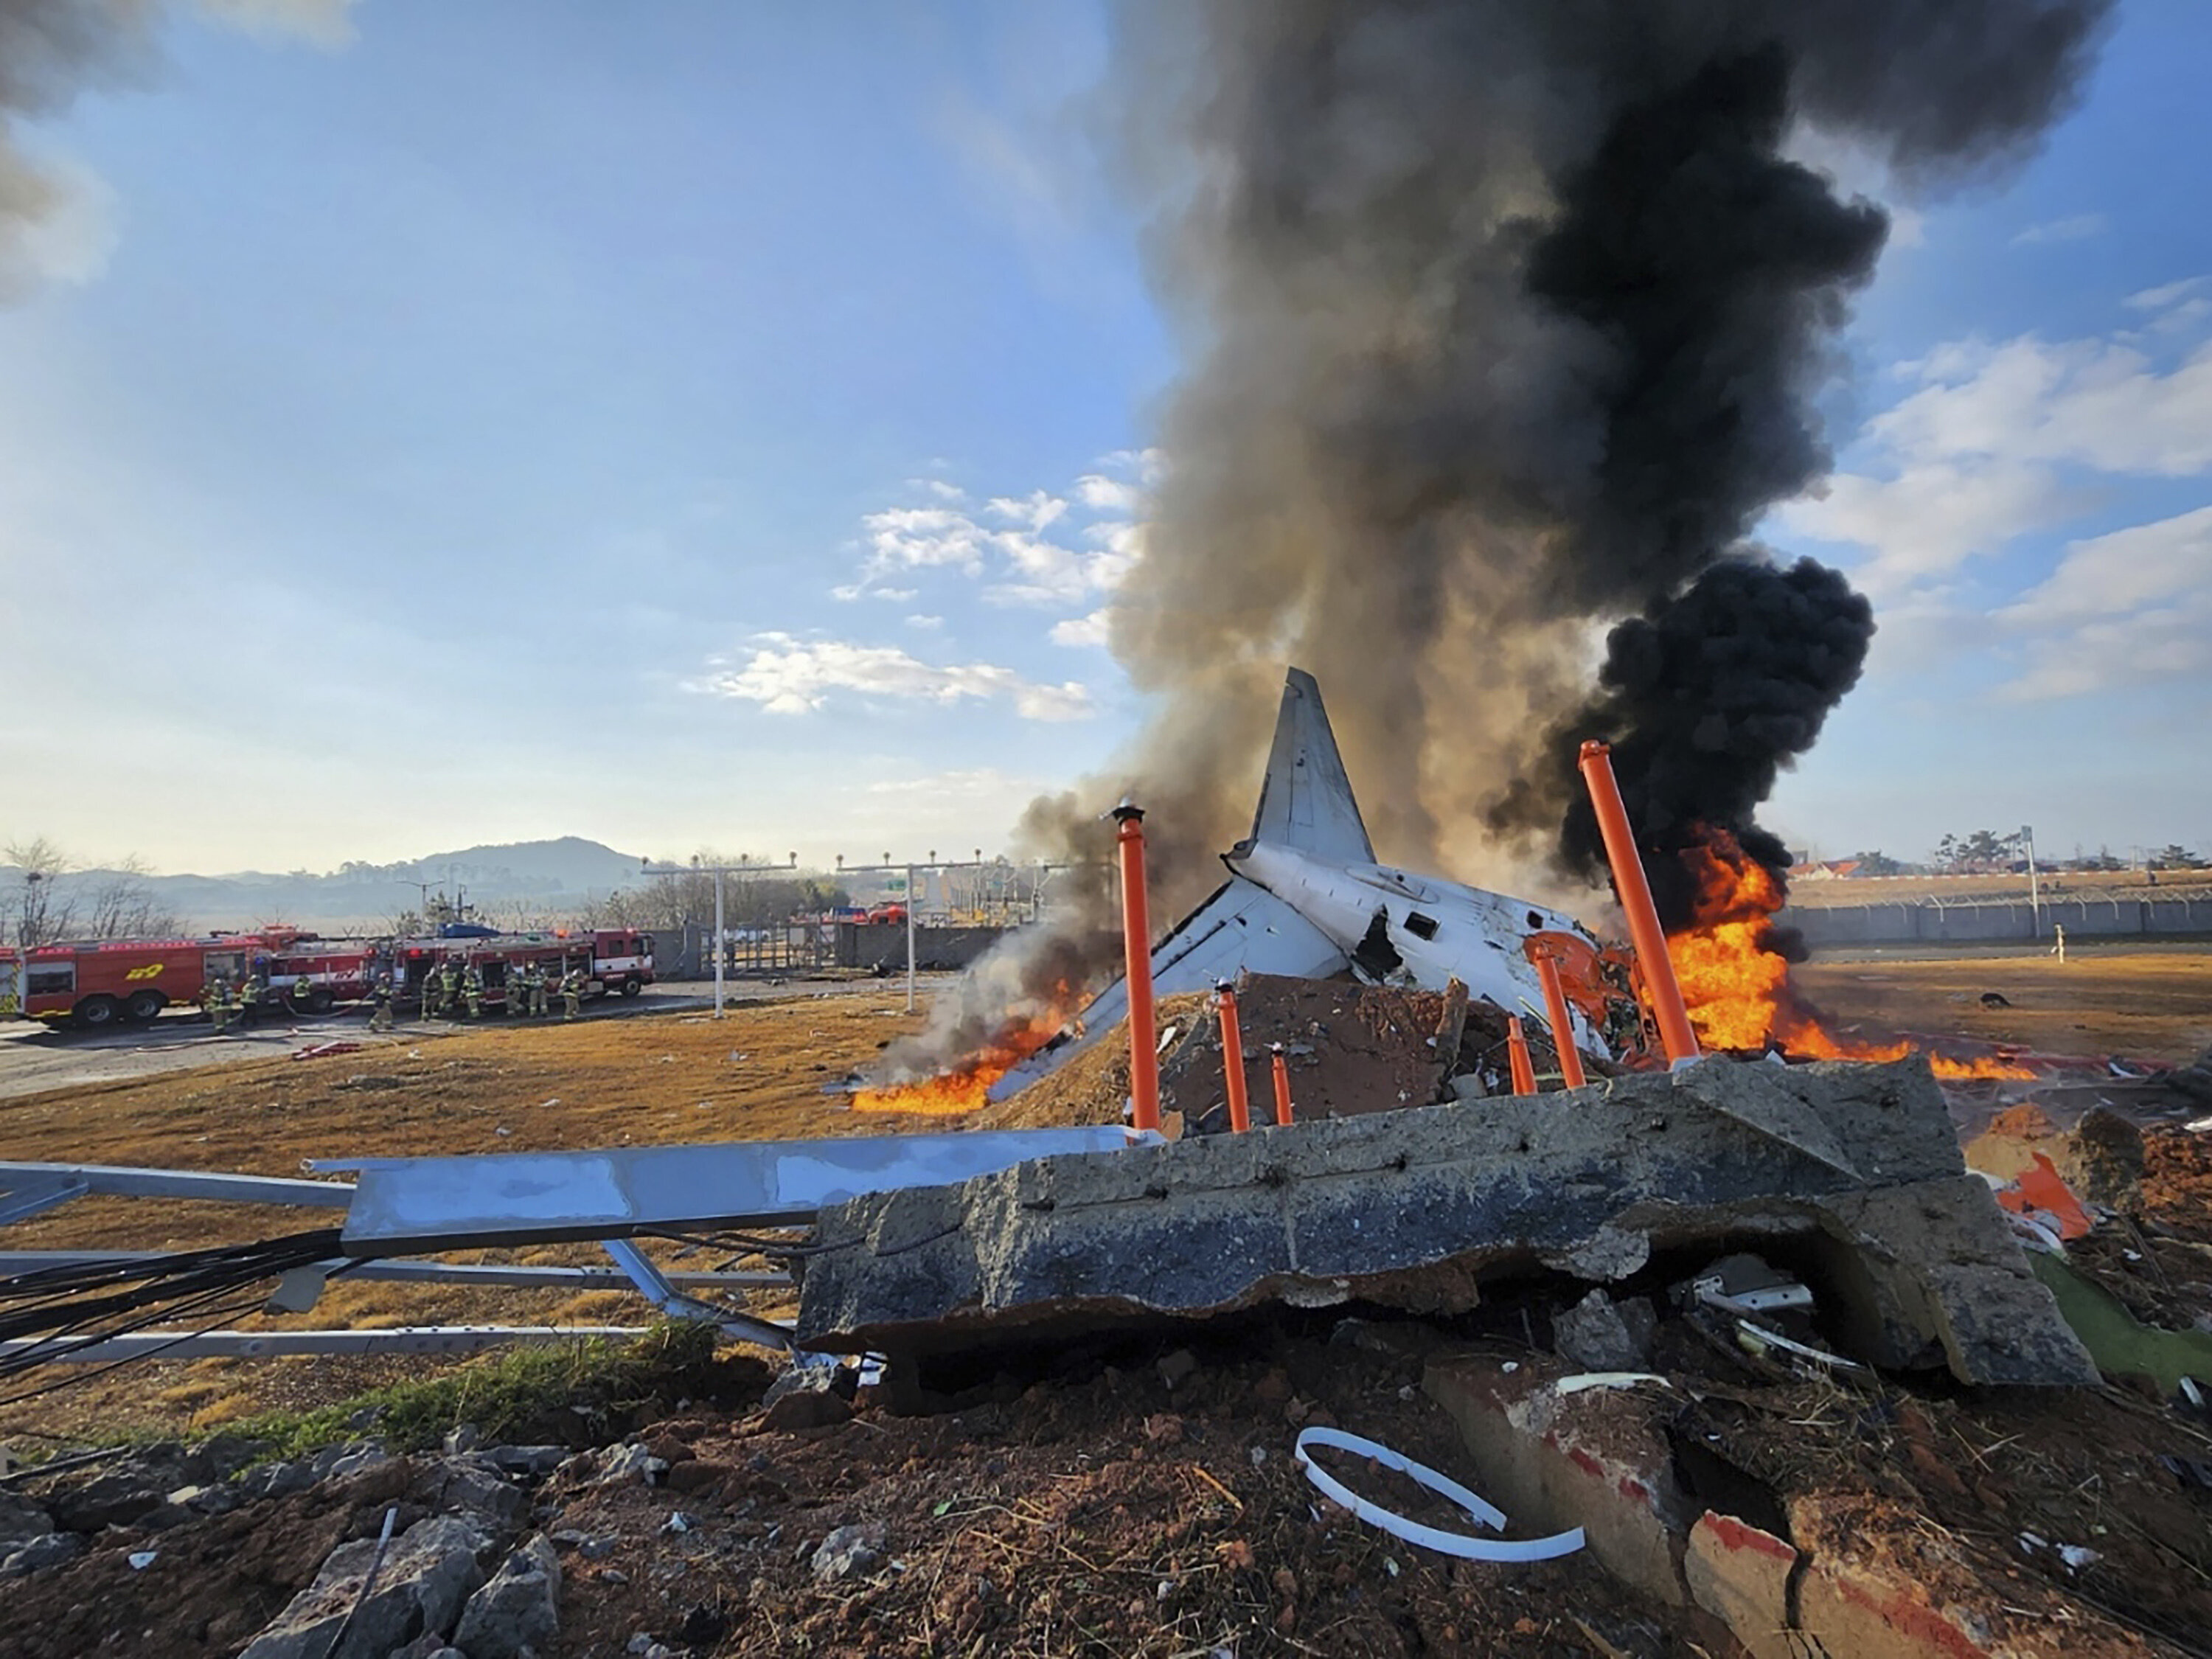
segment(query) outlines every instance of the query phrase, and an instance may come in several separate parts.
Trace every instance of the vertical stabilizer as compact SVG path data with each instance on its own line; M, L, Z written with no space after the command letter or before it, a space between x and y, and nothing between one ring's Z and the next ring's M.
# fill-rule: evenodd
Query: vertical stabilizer
M1346 865L1374 863L1374 854L1314 677L1293 667L1289 670L1251 838L1294 848L1319 859Z

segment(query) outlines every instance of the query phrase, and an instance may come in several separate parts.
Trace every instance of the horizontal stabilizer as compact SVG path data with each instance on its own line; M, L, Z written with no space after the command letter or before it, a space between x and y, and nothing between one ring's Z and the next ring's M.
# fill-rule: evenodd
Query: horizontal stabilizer
M1312 676L1297 668L1289 670L1251 839L1299 850L1318 860L1348 865L1373 865L1375 857L1316 681Z
M1345 971L1349 964L1341 949L1288 904L1248 880L1234 877L1155 948L1152 960L1155 992L1161 996L1207 989L1243 972L1319 978ZM1003 1075L989 1090L989 1099L1003 1100L1042 1077L1121 1024L1128 1011L1126 981L1119 979L1083 1010L1079 1019L1084 1035L1038 1053Z

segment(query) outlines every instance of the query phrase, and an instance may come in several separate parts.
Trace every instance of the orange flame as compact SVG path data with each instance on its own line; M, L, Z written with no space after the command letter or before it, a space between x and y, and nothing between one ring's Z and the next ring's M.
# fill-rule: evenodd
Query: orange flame
M1870 1042L1840 1036L1794 990L1788 960L1780 951L1772 918L1784 899L1769 871L1747 855L1729 831L1706 827L1698 845L1680 855L1697 882L1695 926L1668 935L1668 950L1699 1043L1709 1049L1759 1050L1777 1043L1792 1056L1887 1061L1915 1051L1911 1042ZM1929 1054L1930 1066L1940 1079L2033 1078L2033 1070L2001 1060L1960 1060Z
M1057 1001L1041 1010L1012 1014L1000 1030L978 1049L947 1072L919 1081L858 1090L850 1101L854 1110L953 1116L977 1110L986 1104L988 1088L1008 1071L1048 1042L1067 1024L1067 1011Z

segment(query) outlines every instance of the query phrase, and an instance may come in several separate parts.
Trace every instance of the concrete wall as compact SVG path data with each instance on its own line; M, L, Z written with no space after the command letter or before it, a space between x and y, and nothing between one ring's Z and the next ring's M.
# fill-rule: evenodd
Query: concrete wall
M1905 901L1856 905L1790 908L1778 918L1783 925L1796 927L1814 946L1939 942L2019 942L2052 938L2055 927L2063 926L2069 936L2080 938L2134 938L2212 934L2212 896L2151 899L2058 898L2041 904L2039 929L2028 903L1944 904Z
M907 928L902 924L839 923L836 929L836 963L841 967L904 972L907 960ZM994 927L917 927L914 936L916 964L925 969L964 969L996 942L1005 930Z

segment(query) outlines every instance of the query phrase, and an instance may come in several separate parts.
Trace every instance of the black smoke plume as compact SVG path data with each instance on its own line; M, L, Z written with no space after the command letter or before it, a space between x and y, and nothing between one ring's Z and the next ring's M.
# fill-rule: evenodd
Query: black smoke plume
M1753 810L1856 674L1870 627L1863 601L1817 566L1777 569L1747 538L1765 510L1817 482L1829 464L1814 398L1835 373L1838 335L1883 245L1886 216L1802 157L1855 153L1917 192L2016 161L2071 100L2110 6L2101 0L1133 0L1119 13L1117 67L1133 179L1157 204L1147 252L1190 365L1163 414L1166 476L1152 504L1145 554L1113 613L1113 647L1158 712L1119 772L1081 793L1092 811L1134 792L1168 868L1189 873L1155 905L1164 917L1201 894L1249 811L1284 662L1318 674L1382 855L1504 884L1540 854L1591 874L1585 839L1573 830L1575 742L1609 734L1646 830L1699 817L1761 841ZM1595 633L1627 617L1597 693L1589 681Z
M1779 840L1755 823L1756 809L1772 789L1779 769L1813 746L1828 713L1856 681L1875 628L1870 605L1838 573L1807 558L1785 569L1733 559L1707 568L1684 592L1613 630L1596 697L1558 731L1550 754L1560 763L1586 737L1607 739L1631 820L1638 829L1662 921L1671 931L1692 921L1695 883L1676 855L1698 844L1706 825L1728 827L1747 854L1782 879L1790 860ZM1601 870L1605 855L1592 808L1570 777L1557 775L1545 793L1571 799L1559 844L1564 860L1578 871Z

